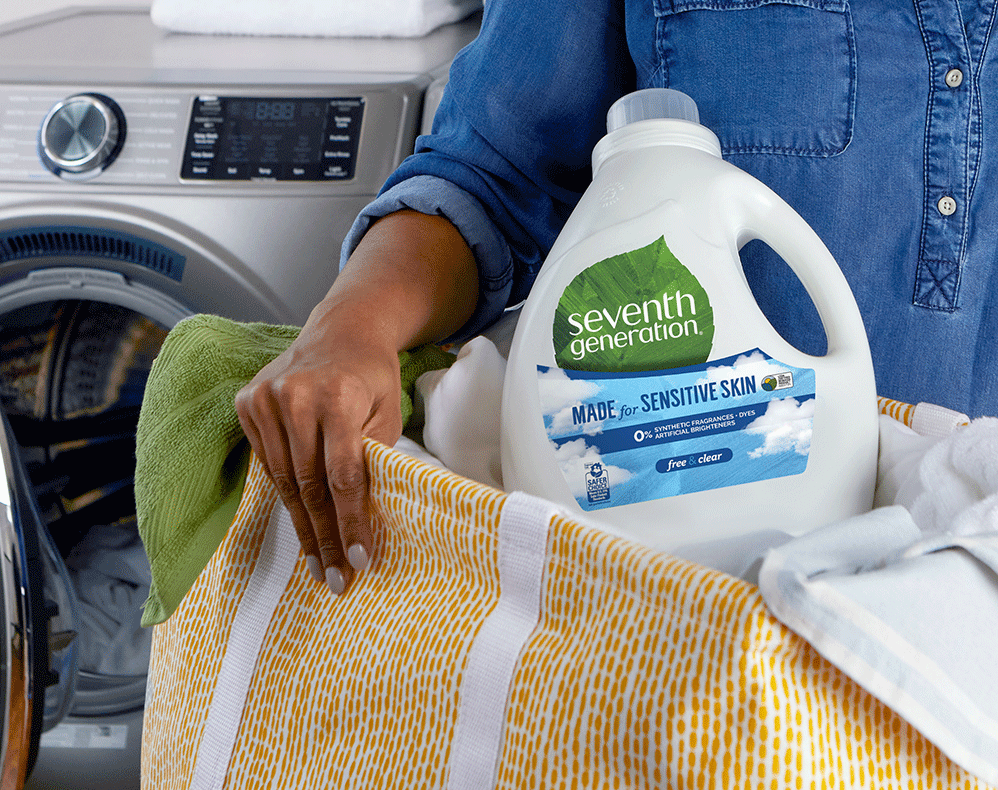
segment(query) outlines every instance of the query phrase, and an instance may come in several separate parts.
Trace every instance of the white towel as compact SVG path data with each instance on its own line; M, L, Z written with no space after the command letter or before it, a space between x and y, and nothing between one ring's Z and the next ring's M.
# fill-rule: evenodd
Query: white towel
M485 337L476 337L462 347L449 369L426 372L416 381L416 408L422 405L424 417L423 439L426 449L442 462L445 467L463 476L496 488L502 488L500 452L500 405L506 363L493 342Z
M351 0L196 0L153 0L151 8L152 21L158 26L171 31L189 33L287 36L364 37L420 37L445 24L460 20L482 7L482 0L365 0L359 3Z
M998 419L989 418L976 421L965 428L955 431L946 440L939 442L926 453L917 471L898 492L896 503L906 507L921 530L928 535L946 533L965 535L984 533L998 534Z
M759 574L759 587L771 611L865 689L896 711L958 764L992 784L998 784L998 419L982 418L927 446L916 437L890 433L884 449L902 451L888 467L889 484L880 486L883 499L894 486L894 504L791 540L768 553Z

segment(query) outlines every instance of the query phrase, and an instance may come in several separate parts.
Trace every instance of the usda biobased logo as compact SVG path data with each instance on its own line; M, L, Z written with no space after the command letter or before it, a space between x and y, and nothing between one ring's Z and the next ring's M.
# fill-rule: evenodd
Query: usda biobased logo
M697 279L670 251L663 237L644 248L628 252L599 261L578 274L561 295L554 319L553 340L557 364L563 368L580 370L633 372L679 367L706 362L711 349L714 332L713 311L706 292Z

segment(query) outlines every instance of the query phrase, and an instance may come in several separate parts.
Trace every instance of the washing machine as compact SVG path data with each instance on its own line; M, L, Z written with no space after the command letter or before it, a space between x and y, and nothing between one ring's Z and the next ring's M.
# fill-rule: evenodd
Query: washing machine
M477 14L418 39L327 39L182 35L155 28L145 8L71 8L0 27L0 450L4 473L0 481L0 602L4 617L0 634L0 785L3 789L128 790L139 787L139 750L150 633L137 626L149 576L135 528L133 489L135 425L149 368L167 331L187 314L209 312L242 320L301 324L335 277L340 243L358 210L369 201L426 126L452 58L478 31Z

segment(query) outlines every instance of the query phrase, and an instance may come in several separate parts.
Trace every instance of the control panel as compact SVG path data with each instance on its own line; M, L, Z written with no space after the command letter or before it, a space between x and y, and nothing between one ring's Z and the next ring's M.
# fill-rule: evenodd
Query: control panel
M363 97L329 98L200 96L195 100L188 133L181 174L182 178L205 180L239 180L262 179L305 181L343 180L353 178L365 102Z
M410 149L419 128L422 88L418 83L378 85L230 88L211 92L201 89L160 86L72 90L72 86L5 86L0 79L0 183L75 183L212 189L231 188L280 190L375 192Z

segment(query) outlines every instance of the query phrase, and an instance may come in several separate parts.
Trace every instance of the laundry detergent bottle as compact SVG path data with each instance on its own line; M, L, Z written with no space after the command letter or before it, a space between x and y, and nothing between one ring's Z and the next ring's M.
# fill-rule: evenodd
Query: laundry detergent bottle
M865 330L851 290L831 254L804 220L769 188L721 158L719 139L699 122L696 105L687 95L668 89L648 89L621 98L608 112L608 133L593 150L593 180L553 246L521 311L511 348L502 403L502 469L506 490L522 490L563 504L658 548L669 548L771 528L795 534L868 510L872 504L878 448L878 421L873 370ZM812 299L826 332L827 354L807 355L785 341L760 310L743 273L738 250L753 238L765 242L788 263Z

